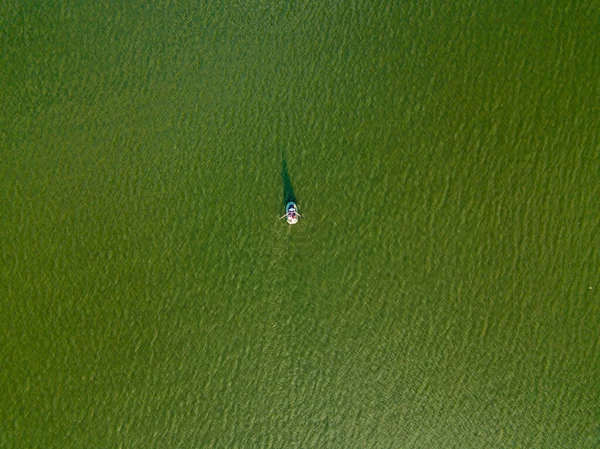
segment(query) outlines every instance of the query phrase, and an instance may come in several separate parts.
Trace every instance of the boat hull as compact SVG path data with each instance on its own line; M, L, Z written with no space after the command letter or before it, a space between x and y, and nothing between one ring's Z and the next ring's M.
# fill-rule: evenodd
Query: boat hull
M297 206L295 202L288 202L286 206L286 221L290 224L296 224L298 221L299 215L297 210Z

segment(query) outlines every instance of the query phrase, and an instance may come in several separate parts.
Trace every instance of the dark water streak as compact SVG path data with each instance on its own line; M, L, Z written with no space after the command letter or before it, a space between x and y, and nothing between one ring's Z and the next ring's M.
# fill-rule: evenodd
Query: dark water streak
M295 193L292 184L290 177L286 159L283 150L281 151L282 163L282 172L281 172L283 188L283 209L285 210L287 203L292 202L297 202Z

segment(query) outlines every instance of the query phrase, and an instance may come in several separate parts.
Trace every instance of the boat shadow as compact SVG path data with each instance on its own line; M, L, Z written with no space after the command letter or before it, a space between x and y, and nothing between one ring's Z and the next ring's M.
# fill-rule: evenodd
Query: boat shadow
M282 160L282 172L281 172L283 188L283 206L285 211L286 203L292 202L296 202L296 198L295 194L289 174L287 164L283 150L282 150L281 154Z

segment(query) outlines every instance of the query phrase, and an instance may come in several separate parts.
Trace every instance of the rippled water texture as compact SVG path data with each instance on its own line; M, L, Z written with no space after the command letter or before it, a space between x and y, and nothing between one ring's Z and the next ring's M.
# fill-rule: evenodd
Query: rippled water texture
M57 2L9 1L0 6L0 243L0 446L4 448L457 448L590 449L600 447L600 293L599 273L600 148L599 137L600 11L596 2L405 2L182 2ZM291 190L305 219L293 227L279 219Z

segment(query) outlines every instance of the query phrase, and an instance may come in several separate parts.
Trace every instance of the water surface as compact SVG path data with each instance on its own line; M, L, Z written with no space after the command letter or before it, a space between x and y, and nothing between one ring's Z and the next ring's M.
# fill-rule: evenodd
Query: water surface
M0 297L1 355L0 446L10 448L153 447L274 448L596 448L600 443L600 383L598 210L600 197L598 9L567 0L538 5L440 5L436 2L235 2L225 5L180 1L152 5L78 4L63 1L44 6L31 1L4 4L1 36L0 189ZM292 228L280 220L289 186L282 174L283 154L290 186L305 219Z

